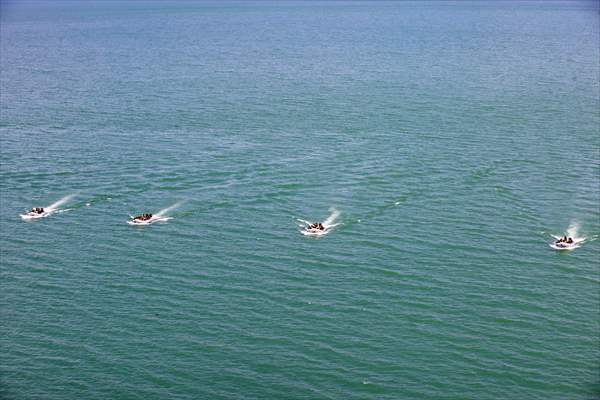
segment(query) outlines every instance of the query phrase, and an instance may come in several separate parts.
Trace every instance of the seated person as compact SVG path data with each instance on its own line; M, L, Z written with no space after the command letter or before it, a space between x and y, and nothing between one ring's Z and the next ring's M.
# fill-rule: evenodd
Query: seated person
M566 236L559 238L557 241L557 243L566 243L567 241L567 237Z
M308 229L324 230L325 229L322 223L313 223L308 226Z

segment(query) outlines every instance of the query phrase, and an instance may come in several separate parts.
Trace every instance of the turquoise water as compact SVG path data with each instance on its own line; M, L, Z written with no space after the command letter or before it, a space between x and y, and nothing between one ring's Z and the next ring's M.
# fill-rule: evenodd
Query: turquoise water
M1 398L14 399L589 399L600 396L600 205L600 84L599 13L598 2L141 2L2 2L0 94ZM338 228L318 239L301 236L296 219L322 220L338 209ZM554 252L547 243L568 230L587 241L571 253ZM18 216L32 206L45 206L74 194L48 218L27 222ZM125 224L130 215L164 210L171 220L139 228Z

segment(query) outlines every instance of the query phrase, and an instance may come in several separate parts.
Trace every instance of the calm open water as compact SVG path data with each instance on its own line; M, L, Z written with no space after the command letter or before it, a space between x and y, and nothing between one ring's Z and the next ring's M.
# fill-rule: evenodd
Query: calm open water
M589 399L600 397L600 239L600 63L598 2L251 2L3 2L1 7L0 64L0 165L1 325L0 398L13 399ZM300 236L296 219L323 220L335 209L341 212L336 230L319 239ZM159 211L175 204L169 221L139 228L125 224L131 214ZM48 205L74 193L53 216L27 223L18 217L26 208ZM547 243L568 230L588 241L571 253L554 252Z

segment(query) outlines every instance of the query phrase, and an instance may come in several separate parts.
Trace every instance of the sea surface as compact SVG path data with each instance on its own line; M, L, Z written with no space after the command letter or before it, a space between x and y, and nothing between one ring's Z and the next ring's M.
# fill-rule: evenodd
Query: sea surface
M320 1L135 1L125 2L3 1L0 7L0 399L570 399L600 398L600 9L597 1L374 2ZM298 219L322 221L337 211L339 225L320 238L302 236ZM586 241L572 252L551 250L552 236L568 233ZM170 220L139 227L126 224L131 215L160 212ZM18 216L32 207L45 207L63 200L48 217L26 222Z

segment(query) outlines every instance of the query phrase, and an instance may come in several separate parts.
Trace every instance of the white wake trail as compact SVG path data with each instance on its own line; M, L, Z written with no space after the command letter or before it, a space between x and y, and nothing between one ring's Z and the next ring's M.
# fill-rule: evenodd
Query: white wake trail
M44 207L45 210L52 211L56 210L58 207L64 204L74 197L75 197L76 194L72 194L67 196L66 196L54 203L46 207Z
M332 231L332 229L340 224L335 222L335 221L341 213L334 208L330 208L331 213L327 219L322 222L322 229L312 228L313 223L307 220L297 218L297 221L300 222L299 227L304 229L300 231L303 235L317 237L325 235Z
M337 209L333 208L329 210L332 212L330 216L326 219L322 223L325 228L330 228L338 225L340 224L334 224L335 220L339 217L340 213Z
M157 213L154 215L158 218L162 217L167 213L172 210L175 209L180 206L183 202L178 202L173 205L161 210Z
M584 236L578 236L578 232L580 228L580 224L573 220L566 231L566 237L571 238L573 242L567 242L567 244L560 242L564 237L564 236L550 235L557 241L549 245L556 250L572 250L580 247L588 238ZM591 240L594 240L593 236Z
M298 224L298 226L303 227L305 225L312 225L312 222L302 219L298 218L297 221L302 223L300 224Z
M580 227L579 223L573 221L567 230L567 236L573 238L573 240L577 243L582 242L586 240L586 237L579 237L578 234Z

